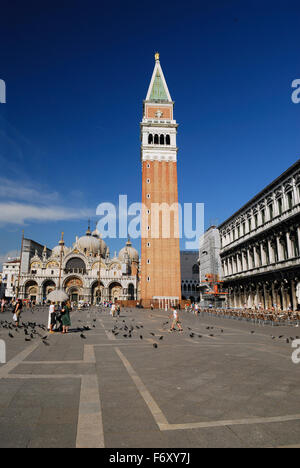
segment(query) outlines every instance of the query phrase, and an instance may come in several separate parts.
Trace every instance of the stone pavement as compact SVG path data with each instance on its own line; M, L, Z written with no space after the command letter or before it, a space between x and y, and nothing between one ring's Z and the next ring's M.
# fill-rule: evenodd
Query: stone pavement
M141 447L174 448L209 447L265 447L300 446L300 365L292 364L291 355L294 350L285 338L300 335L300 329L289 327L254 326L248 323L229 319L220 319L207 316L195 317L189 313L181 312L184 333L169 333L166 312L131 309L124 309L118 321L109 316L107 310L93 308L89 311L73 312L72 317L72 328L89 325L92 330L84 331L85 340L78 331L65 336L59 334L49 335L47 347L38 336L30 342L25 342L23 330L11 332L15 338L8 337L8 330L0 328L0 339L4 339L7 345L7 364L0 365L0 447L76 447L137 448ZM32 314L29 310L24 313L22 319L47 324L47 309L42 309ZM117 335L112 333L113 326L124 327L135 326L130 339L128 330L116 330ZM11 320L11 313L0 314L0 320Z

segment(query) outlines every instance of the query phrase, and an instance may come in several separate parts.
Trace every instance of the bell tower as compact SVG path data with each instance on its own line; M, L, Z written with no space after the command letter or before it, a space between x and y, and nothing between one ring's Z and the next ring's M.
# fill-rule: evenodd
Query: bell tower
M143 104L143 118L141 124L141 151L142 173L142 234L141 257L141 300L146 302L157 299L163 307L165 303L172 305L181 300L181 281L180 262L178 192L177 171L177 146L176 139L178 126L173 115L174 106L160 63L159 54L156 52L154 69L146 98Z

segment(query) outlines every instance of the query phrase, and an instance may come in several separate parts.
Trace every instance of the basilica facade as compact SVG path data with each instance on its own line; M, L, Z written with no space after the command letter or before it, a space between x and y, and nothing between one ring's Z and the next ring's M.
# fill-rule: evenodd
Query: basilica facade
M50 292L60 287L68 294L71 301L77 302L82 301L94 304L101 301L130 300L137 300L139 275L139 255L129 240L119 253L111 257L108 247L97 230L92 233L89 227L84 236L78 237L72 247L67 247L62 238L57 246L50 250L28 239L24 239L24 243L21 260L16 261L14 276L14 283L10 285L12 289L6 292L6 297L13 297L17 287L19 291L19 298L27 299L41 303L45 300ZM19 276L19 268L21 268L21 272ZM5 263L3 267L5 273Z

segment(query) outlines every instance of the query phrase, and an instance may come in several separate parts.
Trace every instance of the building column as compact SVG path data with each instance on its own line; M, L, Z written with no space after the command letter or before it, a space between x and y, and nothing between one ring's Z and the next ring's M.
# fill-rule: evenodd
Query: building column
M292 242L290 238L290 232L288 232L286 233L287 245L288 259L289 259L293 258L294 254L293 256L293 249Z
M278 235L276 238L278 253L279 261L283 261L284 259L283 247L281 241L280 243L280 239Z

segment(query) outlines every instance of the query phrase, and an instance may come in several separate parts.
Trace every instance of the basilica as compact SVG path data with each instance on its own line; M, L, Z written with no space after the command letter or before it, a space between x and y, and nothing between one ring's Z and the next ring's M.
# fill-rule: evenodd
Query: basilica
M58 245L51 250L29 239L24 239L21 259L9 262L3 265L3 272L6 276L6 297L14 297L16 288L19 288L19 297L40 303L44 302L50 292L61 286L69 296L71 301L77 302L81 301L93 304L101 301L130 300L136 300L138 296L139 272L139 253L133 248L130 239L117 255L110 256L110 251L97 229L91 233L90 226L84 236L77 237L72 247L67 247L62 237Z

